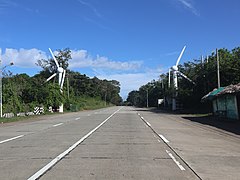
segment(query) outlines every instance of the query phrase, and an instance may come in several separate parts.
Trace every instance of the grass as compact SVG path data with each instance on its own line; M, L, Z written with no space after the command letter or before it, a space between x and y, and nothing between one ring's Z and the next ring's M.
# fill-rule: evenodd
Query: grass
M0 123L8 123L12 122L21 121L32 118L37 117L35 116L25 116L17 117L15 116L11 118L0 118Z
M77 103L72 106L75 106L71 109L67 111L63 111L66 112L77 112L83 110L92 110L104 108L114 106L111 104L105 104L105 101L103 101L99 99L87 97L84 97L80 99L79 100L80 103ZM59 113L55 113L45 112L44 114L40 115L23 116L17 117L15 116L11 118L0 118L0 123L8 123L13 122L22 121L39 117L39 116L50 115L54 115Z

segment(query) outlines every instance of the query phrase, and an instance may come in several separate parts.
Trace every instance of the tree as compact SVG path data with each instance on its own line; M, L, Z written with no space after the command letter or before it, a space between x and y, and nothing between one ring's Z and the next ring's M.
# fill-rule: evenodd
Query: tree
M182 103L185 108L205 109L212 109L208 106L206 108L206 104L203 104L200 102L202 97L215 88L217 88L217 74L216 53L212 53L211 55L204 59L203 64L201 60L195 60L191 62L187 62L182 65L179 65L179 71L183 72L186 75L195 82L195 85L183 78L179 77L178 80L178 101ZM167 97L172 97L174 90L173 86L168 87L168 80L169 74L160 74L161 83L156 82L151 82L144 85L140 87L138 91L133 91L129 93L127 100L132 103L134 98L138 97L138 101L133 104L140 106L146 106L146 89L148 89L149 101L149 106L156 106L155 100L158 98ZM226 49L219 49L218 51L220 66L220 74L221 86L226 86L231 84L235 84L240 82L240 73L239 75L240 67L240 48L238 47L230 51Z

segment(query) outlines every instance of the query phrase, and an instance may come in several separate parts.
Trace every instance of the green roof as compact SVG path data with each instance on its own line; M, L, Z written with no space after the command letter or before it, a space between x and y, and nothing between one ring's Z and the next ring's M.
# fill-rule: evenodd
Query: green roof
M218 93L222 92L225 88L226 87L221 87L217 89L214 89L214 90L210 92L206 95L203 97L202 96L202 101L211 100L213 100Z

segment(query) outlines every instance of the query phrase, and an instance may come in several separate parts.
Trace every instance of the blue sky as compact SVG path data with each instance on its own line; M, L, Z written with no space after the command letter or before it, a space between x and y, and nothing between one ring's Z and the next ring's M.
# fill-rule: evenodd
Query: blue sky
M240 38L239 34L240 30L240 25L239 21L240 13L240 0L234 0L142 0L63 0L59 1L39 0L0 0L0 15L1 19L0 28L0 46L2 55L3 65L7 65L10 61L14 61L15 65L9 68L14 74L19 73L27 73L31 75L38 73L41 69L34 64L38 59L51 57L48 51L49 46L52 50L67 48L71 48L73 58L70 62L70 69L87 75L91 77L96 76L102 79L114 79L120 81L121 85L121 94L124 99L129 91L136 89L145 84L153 79L158 79L159 74L167 72L168 68L175 64L176 60L184 45L188 46L179 64L194 59L200 59L201 55L209 55L216 48L223 48L232 49L239 46Z

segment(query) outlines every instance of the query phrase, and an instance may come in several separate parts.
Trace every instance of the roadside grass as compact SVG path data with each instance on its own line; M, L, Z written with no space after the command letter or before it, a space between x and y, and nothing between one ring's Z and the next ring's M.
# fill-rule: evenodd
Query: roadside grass
M31 119L36 117L40 115L34 115L32 116L24 116L16 117L16 116L9 118L0 118L0 123L4 124L2 123L8 123L13 122L26 120L31 118Z
M108 107L115 106L112 104L106 104L105 101L99 100L100 99L90 98L81 98L80 101L80 103L77 103L71 106L69 110L65 110L64 113L77 112L85 110L94 110ZM46 112L45 113L40 115L22 116L18 116L20 117L15 116L10 118L0 118L0 124L2 124L14 122L21 121L38 118L38 117L48 115L59 115L59 113L57 112L54 113Z

